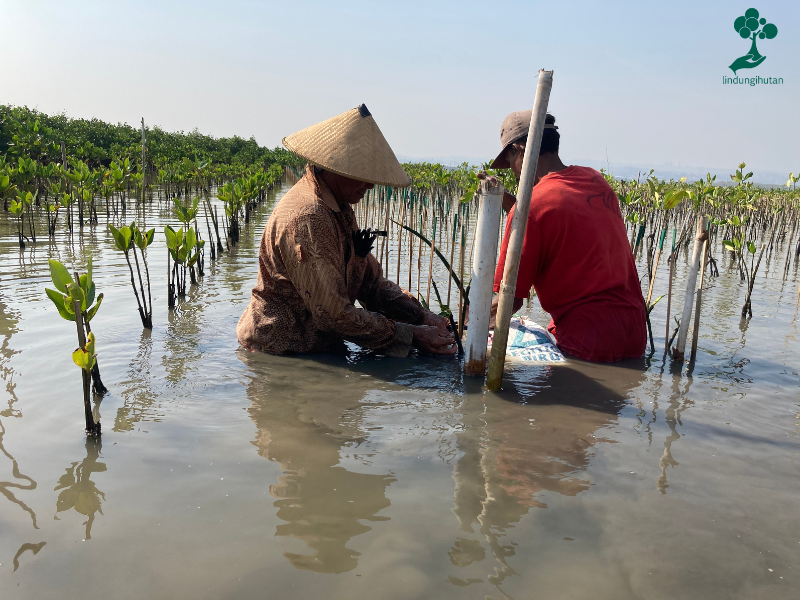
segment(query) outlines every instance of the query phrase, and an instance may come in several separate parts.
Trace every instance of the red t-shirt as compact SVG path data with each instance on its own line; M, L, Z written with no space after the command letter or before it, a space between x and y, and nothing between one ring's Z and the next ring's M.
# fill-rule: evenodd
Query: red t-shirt
M534 286L543 309L551 314L550 330L556 337L559 347L566 353L585 360L602 362L642 356L646 343L646 316L639 280L616 195L600 173L588 167L570 166L563 170L545 175L533 189L515 296L525 298ZM514 209L509 213L494 284L495 293L500 290Z

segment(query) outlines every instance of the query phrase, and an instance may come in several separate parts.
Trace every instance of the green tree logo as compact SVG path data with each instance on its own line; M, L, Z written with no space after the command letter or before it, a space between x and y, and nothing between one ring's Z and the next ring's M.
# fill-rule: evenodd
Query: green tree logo
M734 23L734 28L742 39L751 39L752 43L748 54L738 58L728 67L736 74L736 70L754 68L760 65L767 57L760 54L757 47L757 39L772 39L777 36L778 30L774 24L768 23L765 18L759 18L759 12L754 8L749 8L744 15L737 18Z

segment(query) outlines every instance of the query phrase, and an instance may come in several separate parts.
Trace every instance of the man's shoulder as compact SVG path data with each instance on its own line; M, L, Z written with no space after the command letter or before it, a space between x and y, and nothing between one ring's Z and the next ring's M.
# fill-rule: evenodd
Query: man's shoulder
M602 173L592 168L572 165L556 173L554 177L548 177L535 187L531 205L531 211L537 219L557 218L565 213L580 212L595 206L594 199L599 199L603 205L617 213L619 209L613 206L616 202L613 190L604 177Z

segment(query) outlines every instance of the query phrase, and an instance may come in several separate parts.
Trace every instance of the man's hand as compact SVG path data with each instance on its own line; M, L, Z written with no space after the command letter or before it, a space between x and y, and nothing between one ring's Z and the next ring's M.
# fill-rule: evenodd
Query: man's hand
M444 332L448 332L448 327L450 324L449 320L445 317L436 314L430 311L426 311L423 321L423 325L434 327L436 327Z
M516 202L516 197L507 191L504 191L502 205L504 212L509 212ZM498 185L499 181L495 176L490 176L484 171L480 171L477 175L478 178L482 180L488 180L492 186Z
M443 355L452 355L456 353L455 339L453 333L447 331L443 331L435 326L421 325L415 327L413 337L413 345L420 350L427 353Z

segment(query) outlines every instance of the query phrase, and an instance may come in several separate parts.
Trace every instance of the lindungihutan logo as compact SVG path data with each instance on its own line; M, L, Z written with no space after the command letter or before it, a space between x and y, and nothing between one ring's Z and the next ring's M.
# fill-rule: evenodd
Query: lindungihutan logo
M766 60L766 56L760 54L757 45L757 40L772 39L776 37L778 33L777 27L763 18L755 8L749 8L744 15L735 19L734 28L741 38L751 40L751 46L748 53L736 59L729 67L736 74L739 69L751 69L759 66Z
M744 14L734 20L734 29L742 39L750 40L751 44L748 53L736 59L729 67L734 72L734 77L723 75L723 84L739 84L753 86L764 84L784 84L783 77L766 77L756 76L744 77L738 76L737 71L744 69L752 69L761 65L767 58L758 51L758 40L772 40L778 35L778 28L773 24L767 22L766 18L761 17L757 9L749 7Z

